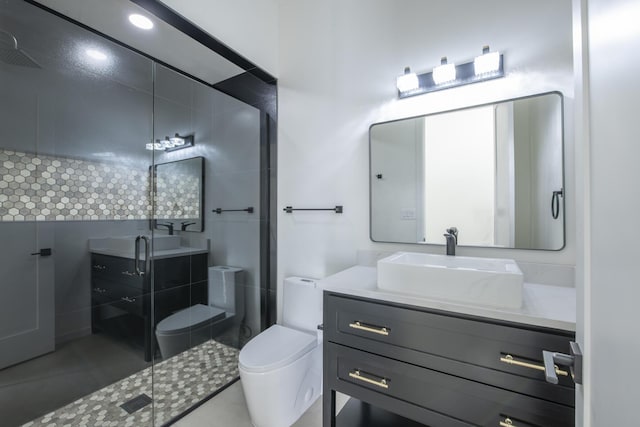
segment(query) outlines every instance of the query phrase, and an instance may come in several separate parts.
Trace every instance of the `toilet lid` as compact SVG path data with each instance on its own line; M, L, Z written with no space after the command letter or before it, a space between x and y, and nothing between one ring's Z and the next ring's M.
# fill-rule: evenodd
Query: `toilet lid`
M197 304L175 313L171 315L159 322L156 328L157 332L164 333L178 334L187 331L192 328L200 326L208 322L213 322L225 318L225 311L219 308L201 304Z
M317 346L317 339L315 335L303 332L278 325L274 325L256 336L241 349L239 356L239 363L242 369L249 372L262 372L272 370L287 365L312 349Z

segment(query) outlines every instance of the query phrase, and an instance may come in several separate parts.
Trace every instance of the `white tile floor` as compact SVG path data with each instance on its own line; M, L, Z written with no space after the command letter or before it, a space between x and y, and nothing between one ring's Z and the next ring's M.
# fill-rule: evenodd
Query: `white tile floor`
M252 427L240 381L237 382L201 406L181 420L173 425L176 427ZM292 427L322 427L322 398L320 397L298 421ZM346 403L347 397L339 394L337 397L337 405L339 409Z

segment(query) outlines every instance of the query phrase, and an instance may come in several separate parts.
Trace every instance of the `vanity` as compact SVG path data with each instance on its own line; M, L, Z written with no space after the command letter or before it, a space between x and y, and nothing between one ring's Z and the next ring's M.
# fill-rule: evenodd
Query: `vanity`
M91 317L92 333L99 332L107 333L142 349L145 361L151 361L154 356L155 327L161 320L179 310L198 304L208 304L208 284L207 277L208 249L180 246L180 236L154 236L154 251L150 268L153 270L153 288L151 284L151 275L146 273L146 261L143 250L138 261L137 270L134 249L135 237L129 236L120 238L90 239L91 265ZM137 271L145 273L140 276Z
M322 280L324 295L324 368L323 426L495 426L506 427L575 426L575 388L571 365L577 366L575 380L580 382L581 355L575 341L575 287L526 282L515 260L454 256L456 245L495 248L559 251L565 247L563 95L558 92L549 92L373 124L369 130L370 239L375 242L447 246L446 255L399 251L377 261L377 267L356 266ZM351 397L336 417L336 392ZM551 259L536 271L553 269Z
M335 275L322 282L324 289L324 365L323 426L514 426L573 426L575 422L575 386L568 369L560 365L556 370L558 385L546 382L542 355L543 350L570 354L569 342L575 339L575 319L558 301L571 301L573 289L524 283L522 308L501 308L458 303L426 298L416 298L405 293L394 293L378 287L376 268L357 266ZM349 401L336 417L336 391L348 395Z

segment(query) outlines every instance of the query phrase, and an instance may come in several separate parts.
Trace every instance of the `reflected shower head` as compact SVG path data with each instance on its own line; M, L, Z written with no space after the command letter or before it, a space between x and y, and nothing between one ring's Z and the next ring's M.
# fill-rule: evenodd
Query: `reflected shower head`
M1 61L7 64L25 67L36 68L41 68L41 66L26 53L18 48L18 43L16 37L12 34L4 30L0 29L0 34L4 35L0 42L0 61Z

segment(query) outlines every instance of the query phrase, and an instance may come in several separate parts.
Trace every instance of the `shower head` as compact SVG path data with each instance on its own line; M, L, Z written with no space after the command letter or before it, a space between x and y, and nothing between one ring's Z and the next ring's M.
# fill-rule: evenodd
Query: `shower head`
M18 48L18 43L16 37L12 34L4 30L0 29L0 34L4 35L4 38L10 40L9 42L0 39L0 61L12 65L34 68L41 68L41 66L26 53L22 50Z

